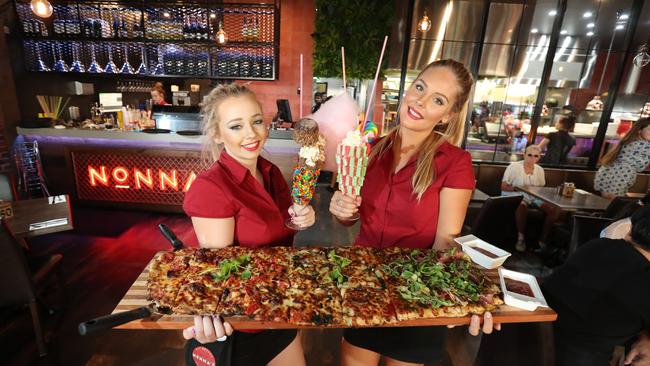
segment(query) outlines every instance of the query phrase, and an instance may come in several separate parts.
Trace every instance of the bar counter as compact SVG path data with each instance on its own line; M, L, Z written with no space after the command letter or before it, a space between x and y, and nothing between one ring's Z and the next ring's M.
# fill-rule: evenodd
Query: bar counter
M19 128L17 143L37 141L45 176L51 194L69 194L73 203L99 206L141 209L169 212L182 212L181 206L184 195L200 172L210 165L202 156L204 136L182 136L173 132L158 134L112 130L92 130L69 128L64 129L46 128ZM291 138L292 130L271 130L261 155L280 168L286 180L290 182L299 147Z

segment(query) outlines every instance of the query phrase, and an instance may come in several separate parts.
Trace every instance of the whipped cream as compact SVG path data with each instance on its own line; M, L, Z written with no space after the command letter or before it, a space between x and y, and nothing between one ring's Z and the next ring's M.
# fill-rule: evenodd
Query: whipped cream
M305 159L306 164L311 167L315 167L317 162L319 161L320 154L320 150L318 146L304 146L300 148L299 157Z
M342 141L341 144L345 146L360 146L365 143L360 132L361 131L355 130L353 131L349 131L346 136Z

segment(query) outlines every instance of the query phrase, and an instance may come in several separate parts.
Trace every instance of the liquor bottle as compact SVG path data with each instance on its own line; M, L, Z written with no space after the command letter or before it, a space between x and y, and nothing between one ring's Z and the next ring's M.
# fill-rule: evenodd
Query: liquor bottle
M244 16L243 19L242 32L242 36L244 41L248 40L249 34L249 27L248 25L246 16Z
M121 20L120 35L121 38L129 38L128 35L128 30L126 21L124 16L121 16Z
M189 20L189 16L184 16L184 20L183 27L182 26L183 39L189 39L189 27L190 29Z
M133 31L133 38L140 38L143 36L142 27L141 28L142 22L142 17L141 15L136 17L136 20L133 26L132 33Z
M37 24L39 25L40 33L41 36L48 36L48 31L47 27L43 21L39 20L36 20Z
M260 32L259 25L259 17L255 17L255 24L253 28L253 32L252 37L254 40L258 40L259 38L259 30Z
M115 38L119 38L120 36L120 23L116 15L113 15L113 19L112 23L113 29L113 37Z
M54 34L57 35L63 35L65 31L65 24L62 19L58 16L57 17L53 22L53 26Z
M25 19L22 24L23 26L23 33L26 35L32 35L34 32L33 22L34 23L36 22L28 19Z

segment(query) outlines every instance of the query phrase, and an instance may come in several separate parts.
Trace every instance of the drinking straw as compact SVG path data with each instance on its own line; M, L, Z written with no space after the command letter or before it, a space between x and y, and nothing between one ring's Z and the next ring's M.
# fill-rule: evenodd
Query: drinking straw
M300 57L300 99L299 97L300 103L300 117L302 120L303 116L303 55L301 52Z
M344 48L342 45L341 49L342 65L342 70L343 86L344 92L347 92L346 83L346 74L345 63L344 52Z
M363 127L368 119L369 121L368 114L369 116L371 106L374 99L374 95L377 83L379 71L380 71L385 49L387 42L388 36L385 36L380 56L378 65L376 71L373 84L370 95L368 104L364 118L363 122L359 127L359 131L363 131Z

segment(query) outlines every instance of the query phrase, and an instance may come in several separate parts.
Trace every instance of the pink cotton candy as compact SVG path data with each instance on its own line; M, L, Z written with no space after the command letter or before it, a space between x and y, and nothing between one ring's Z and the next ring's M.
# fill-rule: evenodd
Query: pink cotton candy
M343 93L322 104L319 110L309 117L317 121L320 133L324 136L326 141L325 152L325 163L321 170L326 170L336 172L337 168L335 159L337 144L346 136L347 132L354 130L358 125L359 107L353 98L347 93Z

